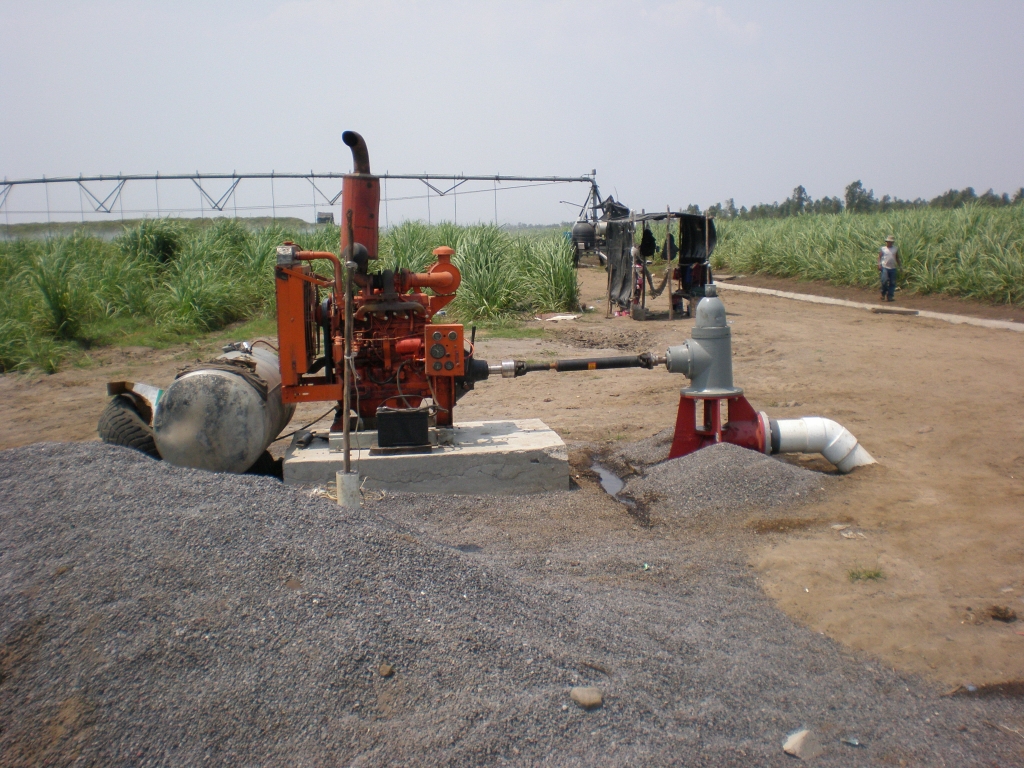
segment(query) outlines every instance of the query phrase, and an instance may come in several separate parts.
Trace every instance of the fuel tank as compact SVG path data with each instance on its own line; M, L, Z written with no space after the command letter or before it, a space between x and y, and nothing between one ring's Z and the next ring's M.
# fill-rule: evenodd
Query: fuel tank
M250 468L287 425L294 413L295 405L282 403L278 356L270 351L245 344L205 364L197 364L179 375L162 396L153 423L156 444L162 458L172 464L218 472L243 473Z

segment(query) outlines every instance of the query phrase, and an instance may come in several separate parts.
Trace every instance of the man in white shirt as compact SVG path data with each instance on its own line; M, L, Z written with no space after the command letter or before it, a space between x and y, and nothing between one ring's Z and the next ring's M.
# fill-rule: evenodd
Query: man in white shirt
M890 302L894 301L897 269L902 267L894 236L891 235L887 237L885 245L879 250L878 259L878 266L881 282L881 300Z

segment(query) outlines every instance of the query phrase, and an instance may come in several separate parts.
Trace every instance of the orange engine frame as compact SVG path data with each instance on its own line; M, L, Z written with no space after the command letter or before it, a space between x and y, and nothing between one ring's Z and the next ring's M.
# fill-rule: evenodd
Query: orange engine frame
M375 418L377 407L418 408L429 397L436 408L436 424L452 424L452 411L461 388L466 387L467 360L472 358L472 348L467 352L462 324L432 324L433 315L452 300L462 277L451 260L452 248L437 248L434 253L439 259L426 273L399 272L374 275L354 273L355 282L362 285L353 297L352 358L353 373L351 399L364 422ZM279 261L275 274L282 395L284 402L343 401L342 375L344 332L343 302L338 301L341 263L334 254L302 251L290 242L279 248ZM336 272L330 280L315 273L309 263L321 259L330 260Z
M355 172L344 177L342 200L341 252L348 265L353 286L352 304L350 401L364 424L371 424L379 407L419 408L428 397L433 404L437 425L451 425L455 402L480 378L486 378L486 364L474 366L472 344L467 351L462 324L432 324L434 315L453 300L462 278L452 259L454 251L446 246L433 250L437 260L424 274L404 270L370 273L367 263L377 258L379 198L379 178L371 175L365 144L359 135L349 131L342 136L353 152ZM275 276L282 398L285 402L336 401L339 406L335 429L341 429L345 327L344 268L340 257L332 253L304 251L289 241L278 248ZM322 276L313 267L315 261L330 261L331 277Z

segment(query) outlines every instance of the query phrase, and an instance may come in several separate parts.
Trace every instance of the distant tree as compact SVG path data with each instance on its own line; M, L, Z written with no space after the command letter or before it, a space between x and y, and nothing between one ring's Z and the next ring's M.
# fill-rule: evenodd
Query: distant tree
M988 191L979 196L978 202L984 205L995 207L999 207L1011 204L1009 196L1005 193L1002 195L997 195L991 187Z
M701 211L699 206L695 204L691 204L687 207L686 212L692 214L701 215Z
M1006 193L1000 195L990 189L979 197L971 186L959 191L952 189L930 200L919 197L912 200L886 194L879 200L875 198L873 190L865 190L859 179L847 186L845 192L845 201L837 197L823 197L817 200L813 199L802 185L795 188L789 198L782 202L761 203L748 207L744 206L737 211L733 197L708 209L708 214L720 218L737 218L743 220L781 218L805 213L822 214L838 214L844 211L855 212L890 211L916 209L927 207L950 208L960 207L973 202L994 207L1012 205L1024 202L1024 187L1019 188L1012 196ZM700 206L690 205L687 212L700 214Z
M787 202L791 202L791 213L797 215L805 213L809 204L813 204L813 198L807 192L803 185L798 185L793 191L791 196Z
M963 191L951 189L929 201L929 206L939 208L947 209L961 207L966 204L977 201L977 196L973 187L967 187Z
M861 181L858 180L848 185L845 190L845 207L847 212L866 213L876 209L878 205L877 201L874 197L873 190L865 190Z
M773 218L776 216L778 203L768 204L760 204L754 205L748 210L747 219L754 219Z

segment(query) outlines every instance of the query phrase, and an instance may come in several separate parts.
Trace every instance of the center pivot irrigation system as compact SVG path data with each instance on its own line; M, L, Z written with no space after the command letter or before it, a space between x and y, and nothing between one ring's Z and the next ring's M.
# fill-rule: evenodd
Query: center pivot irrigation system
M335 172L284 173L270 171L249 173L124 174L22 179L0 181L0 210L8 227L12 224L11 217L38 216L45 214L48 223L76 215L82 222L99 214L103 218L148 215L154 214L158 217L172 213L194 213L201 216L243 212L269 211L276 219L279 210L312 208L316 223L334 222L331 210L343 195L343 190L333 194L324 183L346 178L346 174ZM498 218L497 192L556 184L581 183L590 185L593 196L596 189L596 170L587 175L574 176L471 175L461 174L379 174L379 180L420 181L426 188L424 194L383 198L387 223L387 203L426 198L429 214L430 198L453 197L457 220L459 194L493 194L495 224ZM270 205L239 206L236 193L242 181L266 180L270 182ZM291 204L277 203L275 181L304 180L309 184L312 203ZM194 185L193 194L198 193L198 207L167 204L166 188L163 206L160 197L161 183L183 183ZM144 183L153 185L155 207L125 208L123 194L127 185L137 187ZM43 188L45 199L45 206L11 210L10 202L13 189ZM65 190L62 204L51 204L50 190L54 187ZM68 207L67 187L77 188L77 209ZM461 190L467 182L491 183L491 188ZM227 183L224 192L212 192L208 187ZM97 186L105 186L105 191L97 191ZM181 200L180 190L175 199Z
M333 253L304 251L289 241L277 247L275 273L279 348L276 355L247 343L232 345L220 359L183 370L165 392L123 381L110 384L111 408L131 408L155 435L155 452L173 464L240 473L252 467L287 424L297 403L323 401L337 404L329 438L331 450L344 454L343 470L338 472L339 498L358 496L358 477L351 470L352 430L377 430L369 453L380 456L426 453L442 450L429 431L454 425L455 404L479 382L494 376L512 379L540 371L562 372L662 366L691 380L681 392L670 459L722 441L764 453L820 452L843 472L874 461L851 433L834 421L817 417L777 421L754 409L733 382L730 326L713 282L698 304L691 338L663 352L538 363L514 360L490 363L477 357L472 330L467 341L463 325L432 322L439 311L453 300L462 278L448 247L435 249L436 262L421 274L404 269L372 272L369 265L378 257L380 178L371 173L367 146L359 134L347 130L342 137L353 153L354 171L344 176L341 203L340 258ZM123 434L102 427L102 438L130 445ZM311 267L318 260L329 264L331 276L322 276Z

